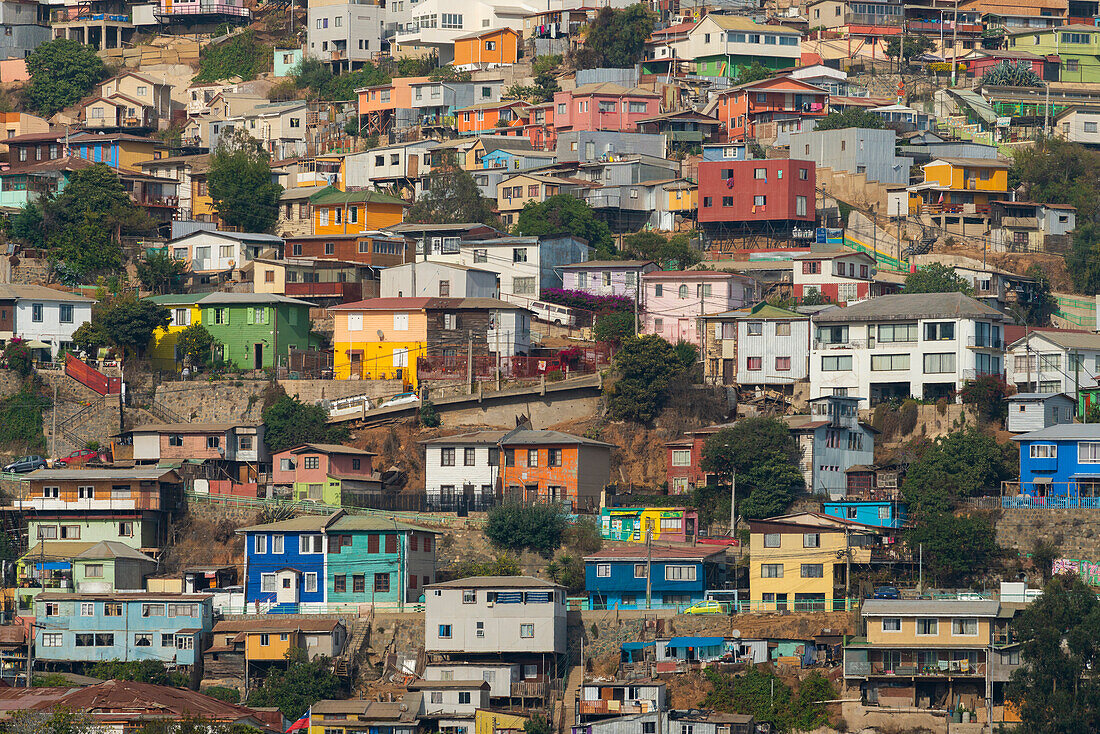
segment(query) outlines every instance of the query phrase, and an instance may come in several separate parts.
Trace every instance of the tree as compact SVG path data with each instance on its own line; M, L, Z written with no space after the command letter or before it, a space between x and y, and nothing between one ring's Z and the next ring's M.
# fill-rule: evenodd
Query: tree
M597 315L593 331L594 338L598 341L617 344L635 335L635 315L631 312L608 312Z
M138 262L136 268L138 278L146 289L157 294L168 293L179 281L186 269L186 263L182 260L175 259L165 250L150 253L142 260Z
M319 59L308 57L299 62L291 72L292 82L297 89L305 90L307 99L315 99L349 101L356 99L355 89L388 83L391 79L390 75L370 62L363 62L363 66L357 70L335 75L327 64L322 63Z
M774 74L773 70L769 69L761 64L759 61L754 59L751 65L748 66L742 65L738 67L737 76L737 83L742 84L749 83L770 78Z
M1036 281L1034 288L1025 292L1021 297L1023 319L1028 325L1037 327L1048 326L1052 315L1057 311L1057 303L1053 295L1050 280L1044 269L1037 264L1032 264L1025 274Z
M211 43L201 49L199 63L199 73L194 77L193 82L215 82L238 77L245 81L253 80L261 73L270 69L272 62L271 47L260 43L251 29L219 43Z
M91 666L88 672L92 677L108 680L121 680L132 681L164 686L183 687L188 684L188 676L179 672L168 670L162 662L153 660L125 661L115 660L97 662Z
M702 260L701 253L690 245L692 234L680 233L668 238L654 232L641 232L623 237L620 255L627 259L652 260L660 265L662 269L688 269Z
M509 503L493 508L488 514L484 532L489 541L496 547L513 552L534 551L548 558L561 546L567 523L565 515L560 506L553 505Z
M18 338L13 338L4 347L2 357L4 364L22 378L30 376L34 371L34 361L33 354L26 344L25 340Z
M216 341L208 330L201 324L195 323L182 330L177 337L176 346L178 353L183 357L184 361L192 365L204 365L211 361L212 349Z
M1020 732L1046 734L1083 734L1100 730L1100 681L1095 674L1100 664L1100 608L1095 591L1076 576L1058 576L1045 585L1041 596L1016 614L1011 626L1020 645L1021 667L1014 671L1005 696L1016 703L1021 719Z
M833 130L851 128L882 129L886 126L882 117L865 109L857 108L850 108L842 112L833 112L822 118L815 126L814 130Z
M547 573L553 581L566 587L567 594L582 593L585 588L585 566L583 558L567 554L563 554L551 562L547 567Z
M1003 422L1007 415L1007 405L1006 398L1014 392L1003 378L998 375L986 374L972 380L967 380L959 392L962 403L975 406L980 420L985 423L998 422Z
M500 224L489 202L482 194L471 174L460 167L453 154L449 154L427 174L427 184L421 196L406 213L405 221L410 222L430 224L480 223L499 228Z
M804 289L800 304L806 306L819 306L828 304L828 300L820 289L812 288L814 289Z
M786 424L776 418L754 417L739 420L734 426L722 429L711 435L704 444L701 466L706 471L726 478L724 485L729 487L729 478L736 474L737 489L740 497L740 514L752 518L768 517L780 514L791 505L795 493L805 489L805 480L798 468L799 449Z
M261 685L248 696L247 705L251 707L277 707L287 719L293 721L299 719L317 700L343 698L343 689L339 679L330 672L327 659L304 660L304 654L298 653L303 657L291 657L286 671L272 669Z
M931 38L921 35L915 36L911 35L906 37L903 51L900 37L892 36L888 42L885 54L888 58L897 60L900 54L903 58L904 63L908 64L912 58L932 50L935 46Z
M973 291L972 287L949 266L937 262L924 266L918 267L905 278L904 293L949 293L956 292L971 295Z
M171 321L171 314L168 308L148 300L141 300L132 294L125 294L97 304L93 308L92 319L74 332L73 341L83 350L93 353L101 347L110 346L141 356L152 338L155 330L167 328Z
M524 722L524 730L525 734L553 734L555 728L548 718L544 715L539 713L534 713L528 720Z
M327 424L327 414L323 407L303 403L295 397L291 397L283 393L272 405L263 411L262 418L265 428L265 440L271 453L278 452L291 447L312 442L340 443L348 438L348 432L344 426Z
M572 235L586 240L589 246L595 248L595 259L614 257L614 250L611 232L607 224L598 219L593 209L583 200L568 194L557 194L539 202L529 201L520 212L517 219L516 230L519 234L526 236L561 235Z
M574 54L573 65L575 69L604 68L629 68L640 62L645 43L654 29L656 17L643 4L635 4L619 10L604 5L589 25L582 49Z
M30 82L24 91L26 102L31 109L44 116L50 116L76 103L89 94L93 87L106 76L105 66L93 47L73 40L59 38L41 44L25 59Z
M481 576L517 576L521 574L519 563L515 557L505 554L490 561L480 561L467 560L456 563L444 569L440 572L439 580L442 581Z
M262 149L261 144L242 129L237 129L229 136L222 138L211 157L208 178L208 189L218 215L226 224L247 232L270 232L278 220L279 200L284 188L272 181L269 155Z
M796 694L775 672L751 667L743 673L736 675L718 672L713 668L706 668L704 675L712 687L703 702L704 707L719 711L750 714L759 722L767 722L776 732L807 731L817 729L827 723L827 715L823 702L836 698L836 692L829 680L816 671L802 681Z
M668 390L673 379L687 371L694 363L694 357L688 364L681 358L671 344L659 336L650 334L630 338L624 341L615 356L614 363L618 378L608 393L608 411L613 418L637 423L649 423L659 415L669 396Z
M908 504L911 517L917 517L951 511L959 499L976 496L984 492L999 489L1000 482L1016 474L1010 458L1016 455L1014 447L999 445L994 438L971 425L941 437L930 443L918 460L910 465L901 489L902 498Z
M10 218L11 236L15 239L30 247L37 248L44 248L46 244L43 227L43 214L41 206L34 202L27 202Z
M961 516L944 510L921 514L911 528L904 533L905 540L911 552L922 555L925 576L937 583L951 586L963 584L974 577L987 572L991 564L1002 552L996 542L996 532L992 522L985 515Z

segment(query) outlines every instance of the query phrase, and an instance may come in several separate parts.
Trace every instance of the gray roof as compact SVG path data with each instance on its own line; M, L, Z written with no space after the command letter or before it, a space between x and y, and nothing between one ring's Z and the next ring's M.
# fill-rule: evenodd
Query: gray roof
M36 285L22 285L0 284L0 299L7 300L18 300L22 299L33 300L50 300L83 303L95 303L95 299L89 298L81 295L63 291L48 287Z
M394 519L370 515L346 515L333 522L329 527L333 532L348 531L374 531L378 532L389 531L413 531L439 534L439 531L408 524Z
M100 559L128 559L145 561L156 564L154 559L119 542L113 541L100 541L87 550L77 556L77 559L87 560Z
M196 302L202 305L239 305L262 304L277 304L298 305L312 307L311 303L305 301L271 293L246 293L224 292L214 292Z
M308 515L275 522L250 526L240 528L235 532L240 533L260 531L305 532L320 532L331 522L333 522L342 511L327 516L321 515Z
M496 445L509 431L500 430L492 431L486 430L458 434L419 441L422 444L457 444Z
M997 617L1000 607L1000 602L995 600L938 600L928 599L906 600L869 599L863 603L862 612L863 616L966 616Z
M1100 440L1100 423L1071 423L1051 426L1046 428L1012 437L1014 441L1050 440Z
M41 469L27 475L30 479L37 480L75 481L82 480L111 480L115 479L128 480L156 480L173 473L172 469L156 467L135 467L124 469L100 468L56 469Z
M569 264L560 266L560 269L575 268L639 268L651 264L657 264L650 260L595 260L591 261Z
M1100 351L1100 334L1088 332L1057 330L1045 330L1043 331L1034 331L1009 345L1010 349L1018 344L1023 344L1028 339L1044 339L1059 347L1070 349L1087 349Z
M1072 397L1063 393L1018 393L1007 398L1008 401L1035 401L1044 402L1053 398L1061 398L1070 401L1074 400Z
M502 443L502 445L543 445L578 444L610 447L611 444L557 431L547 430L515 429L511 431L491 430L465 433L420 441L424 444L473 444L482 445Z
M1007 319L1001 312L964 294L958 293L932 293L910 294L883 295L840 309L832 310L814 317L817 322L862 322L940 318L978 318L1002 321Z
M251 233L233 232L218 230L196 230L170 241L170 244L175 243L196 235L204 234L208 234L216 235L240 241L253 242L284 242L283 238L274 235L261 233Z
M425 585L424 588L482 588L499 589L522 588L565 588L558 584L531 576L476 576Z

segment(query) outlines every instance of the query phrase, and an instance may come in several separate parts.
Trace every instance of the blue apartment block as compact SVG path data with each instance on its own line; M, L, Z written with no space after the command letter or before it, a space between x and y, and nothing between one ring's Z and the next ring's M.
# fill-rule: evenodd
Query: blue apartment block
M1013 437L1020 447L1020 494L1037 497L1072 500L1080 500L1083 504L1100 506L1100 424L1092 423L1061 424Z
M635 547L610 548L585 558L586 592L592 609L645 609L647 605L647 574L652 573L650 605L654 607L689 605L704 599L706 590L723 588L726 572L724 550L703 547L685 548L652 548L652 554L647 557L647 548L640 545Z
M277 611L275 607L284 605L288 609L302 603L323 603L325 599L325 529L340 513L330 516L305 516L288 520L240 529L246 540L245 597L247 603L259 602Z
M846 500L823 503L824 514L838 519L851 520L870 526L897 529L901 528L907 520L907 508L905 504L896 501L884 500L880 501Z
M92 663L108 660L131 661L154 660L170 666L190 667L195 664L212 629L212 597L207 595L140 592L123 594L61 593L38 594L35 600L35 657L40 661L67 663Z

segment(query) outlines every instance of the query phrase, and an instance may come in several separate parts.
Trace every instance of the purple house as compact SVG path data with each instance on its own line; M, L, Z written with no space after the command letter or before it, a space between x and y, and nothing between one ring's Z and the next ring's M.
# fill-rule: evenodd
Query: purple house
M620 296L633 299L639 292L639 280L642 275L659 269L658 265L652 261L634 260L621 261L591 261L561 266L563 289L580 291L599 296Z

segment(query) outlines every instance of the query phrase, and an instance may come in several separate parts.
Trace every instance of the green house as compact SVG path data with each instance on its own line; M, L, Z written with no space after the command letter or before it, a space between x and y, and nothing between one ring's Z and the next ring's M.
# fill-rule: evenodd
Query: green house
M73 559L73 578L77 591L93 593L101 593L144 590L146 577L156 572L157 564L154 559L121 543L110 541L100 541Z
M1091 83L1100 82L1100 27L1083 25L1067 25L1051 28L1029 30L1008 35L1008 48L1017 51L1025 51L1042 56L1056 56L1060 59L1056 82ZM1052 90L1051 97L1056 96Z
M204 297L197 304L202 310L201 322L220 345L222 360L241 369L263 369L276 366L287 366L290 349L307 349L310 345L310 333L309 302L269 293L237 293L217 292Z
M379 604L421 601L423 586L436 581L435 531L378 516L345 514L327 527L326 586L326 602L330 604L371 602Z

